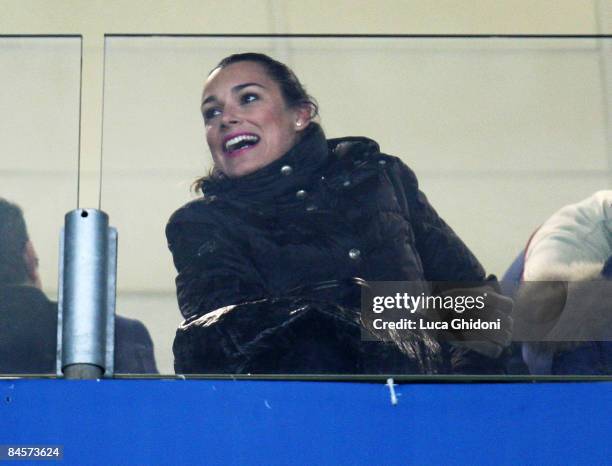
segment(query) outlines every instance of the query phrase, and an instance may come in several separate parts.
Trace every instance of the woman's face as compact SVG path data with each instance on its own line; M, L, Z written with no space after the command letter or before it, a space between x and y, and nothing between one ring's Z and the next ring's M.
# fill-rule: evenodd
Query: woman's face
M244 61L232 64L214 71L207 80L203 92L202 105L207 141L216 167L229 177L241 177L262 168L281 157L296 143L299 132L308 125L306 109L288 109L278 84L269 77L263 66L255 62Z

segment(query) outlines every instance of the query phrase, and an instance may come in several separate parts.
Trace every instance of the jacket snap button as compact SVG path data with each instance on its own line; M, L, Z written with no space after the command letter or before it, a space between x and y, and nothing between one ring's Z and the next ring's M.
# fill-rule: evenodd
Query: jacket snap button
M384 165L386 164L386 160L382 159L378 161L379 165Z
M316 205L312 204L306 207L306 211L310 212L315 211L316 211L318 207Z
M303 190L298 190L296 193L296 197L299 199L305 199L307 195L307 191Z
M351 186L351 181L349 180L345 180L342 184L343 186L347 188Z
M359 259L361 254L360 250L358 249L354 248L349 251L349 255L350 259L355 260Z
M291 175L293 171L293 169L292 167L288 165L285 165L281 167L281 171L280 169L282 175L287 176Z

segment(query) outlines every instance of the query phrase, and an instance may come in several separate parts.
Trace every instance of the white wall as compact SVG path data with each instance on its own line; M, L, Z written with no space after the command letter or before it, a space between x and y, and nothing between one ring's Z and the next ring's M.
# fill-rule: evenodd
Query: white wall
M401 156L416 172L431 202L474 251L490 272L501 275L536 226L559 207L612 184L611 109L612 96L611 39L290 39L267 39L180 37L105 37L104 33L487 33L594 34L612 31L610 1L549 1L331 2L258 1L244 2L82 2L4 1L0 29L4 33L83 33L83 85L80 89L80 39L0 39L1 134L4 148L0 176L2 195L23 205L42 263L46 291L55 295L58 232L64 213L76 206L76 161L79 139L79 89L82 93L80 206L96 206L101 191L102 206L120 232L118 312L145 321L155 340L159 368L172 373L171 344L179 316L174 297L174 273L162 231L173 210L191 198L188 186L209 164L199 112L199 96L207 71L223 56L240 50L263 50L292 65L321 106L322 122L329 136L366 135L377 140L385 152ZM100 153L104 159L100 186Z

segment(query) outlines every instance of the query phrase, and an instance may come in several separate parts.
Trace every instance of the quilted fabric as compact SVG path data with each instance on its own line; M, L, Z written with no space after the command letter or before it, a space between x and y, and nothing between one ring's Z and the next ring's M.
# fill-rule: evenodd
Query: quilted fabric
M252 321L263 331L257 322L267 307L260 302L274 303L275 310L295 288L327 281L360 278L366 281L426 281L482 282L485 278L484 270L466 246L437 214L419 188L415 174L398 158L381 153L376 142L360 136L326 140L321 128L313 123L299 143L280 159L256 172L240 178L228 178L218 175L211 176L203 185L203 197L187 204L173 214L166 228L168 242L178 273L176 281L179 306L184 317L193 323L180 328L174 346L177 369L188 372L191 363L184 361L192 352L182 346L194 344L195 339L184 335L203 326L192 322L214 310L232 305L243 306L228 313L223 320L229 322L231 315L241 315L238 326L250 327L246 303L253 303ZM340 305L329 301L324 313L318 304L301 313L307 319L330 314L330 306ZM413 361L409 366L416 372L433 372L435 363ZM429 350L413 357L433 357L436 350L431 344ZM207 328L216 325L205 319Z

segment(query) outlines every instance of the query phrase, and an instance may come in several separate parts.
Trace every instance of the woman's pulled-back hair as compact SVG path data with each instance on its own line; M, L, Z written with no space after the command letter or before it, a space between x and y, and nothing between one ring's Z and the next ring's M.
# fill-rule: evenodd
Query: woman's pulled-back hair
M318 116L318 105L313 97L308 94L305 88L291 69L283 63L276 60L265 54L252 52L248 52L229 55L222 59L211 71L209 75L213 73L215 70L224 68L230 65L241 62L252 62L260 64L265 70L267 74L272 80L278 84L286 106L293 109L301 107L308 107L310 112L308 117L312 120ZM208 180L224 176L218 170L213 167L208 175L195 180L192 187L195 192L202 190L203 183Z

